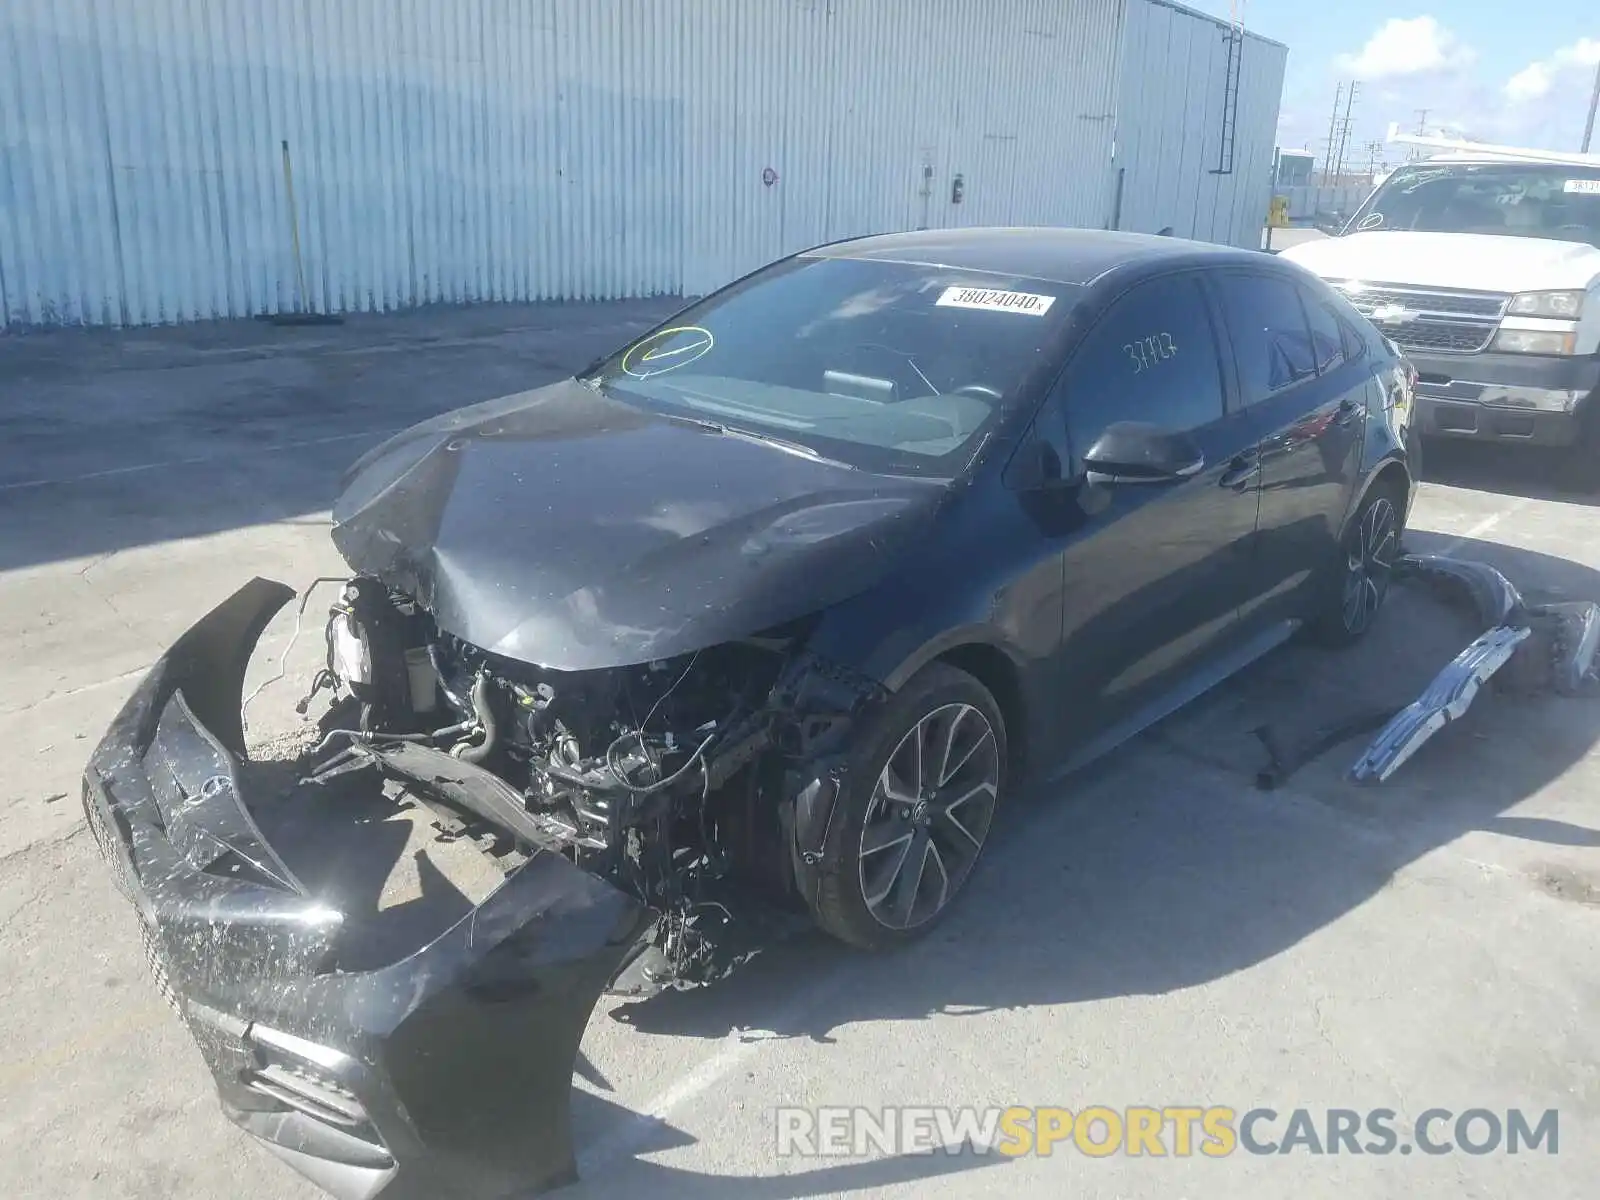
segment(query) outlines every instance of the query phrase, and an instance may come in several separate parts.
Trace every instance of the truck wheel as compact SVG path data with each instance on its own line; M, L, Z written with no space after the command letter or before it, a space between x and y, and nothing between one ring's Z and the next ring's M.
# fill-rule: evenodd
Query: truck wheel
M1577 439L1565 453L1560 482L1563 489L1587 495L1600 491L1600 388L1586 399L1579 413Z
M913 677L860 732L851 753L827 844L813 914L822 929L844 942L869 950L885 949L920 938L944 917L978 862L1007 785L1007 738L1001 711L990 693L972 676L946 664L934 662Z

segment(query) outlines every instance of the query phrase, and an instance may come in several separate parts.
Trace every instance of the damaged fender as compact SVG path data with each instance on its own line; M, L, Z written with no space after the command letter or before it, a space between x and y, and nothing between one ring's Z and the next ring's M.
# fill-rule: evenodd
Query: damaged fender
M82 801L89 828L135 913L157 981L202 1051L227 1116L280 1158L341 1200L480 1200L548 1190L576 1179L570 1124L571 1080L582 1032L602 990L649 921L639 902L558 855L537 850L477 908L407 957L372 969L341 969L341 958L361 930L300 884L262 837L241 791L241 684L261 630L294 593L283 585L257 578L199 622L149 671L97 747L85 772Z

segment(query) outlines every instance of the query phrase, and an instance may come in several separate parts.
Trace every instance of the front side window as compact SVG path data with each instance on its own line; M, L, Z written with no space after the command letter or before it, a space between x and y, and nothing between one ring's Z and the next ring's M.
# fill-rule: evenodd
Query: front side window
M1189 433L1224 417L1224 395L1214 334L1205 297L1194 276L1182 276L1143 283L1117 301L1089 332L1069 367L1063 384L1068 430L1074 453L1081 456L1114 423L1127 420L1154 424L1172 432Z
M1316 360L1312 335L1295 285L1287 279L1253 274L1222 274L1216 280L1236 358L1245 405L1258 404L1316 374Z
M584 380L625 402L794 442L853 467L882 473L953 477L963 470L989 430L1024 399L1029 380L1047 356L1081 289L1070 285L943 267L866 259L803 257L782 262L694 306L601 364Z
M1600 245L1600 168L1549 164L1503 163L1419 164L1398 169L1363 203L1345 232L1400 231L1527 236Z

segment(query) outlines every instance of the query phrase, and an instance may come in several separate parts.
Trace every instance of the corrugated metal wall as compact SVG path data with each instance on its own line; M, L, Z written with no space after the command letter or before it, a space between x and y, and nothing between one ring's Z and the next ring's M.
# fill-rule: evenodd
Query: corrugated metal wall
M1287 56L1285 46L1246 33L1240 55L1232 174L1211 174L1220 165L1228 49L1223 27L1214 19L1164 0L1130 0L1124 41L1118 127L1117 165L1123 172L1120 228L1149 233L1171 225L1175 235L1259 249L1270 200L1272 162Z
M0 6L0 324L141 324L297 310L301 267L311 310L382 310L433 301L614 297L703 292L784 253L831 238L924 225L1011 223L1105 224L1111 212L1110 157L1123 0L5 0ZM958 172L966 200L948 202Z

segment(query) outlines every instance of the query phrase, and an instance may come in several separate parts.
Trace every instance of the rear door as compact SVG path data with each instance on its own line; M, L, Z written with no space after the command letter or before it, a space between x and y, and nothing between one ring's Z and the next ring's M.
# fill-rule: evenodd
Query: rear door
M1257 439L1241 418L1227 412L1220 346L1213 315L1197 274L1185 273L1141 282L1111 306L1070 361L1053 402L1062 409L1072 472L1082 472L1082 455L1114 421L1145 421L1192 436L1205 454L1205 466L1193 477L1153 483L1081 484L1077 498L1084 527L1064 551L1062 685L1071 702L1070 735L1087 735L1139 717L1162 703L1205 659L1228 645L1235 631L1257 510L1256 479L1248 460Z
M1338 316L1312 289L1277 273L1227 272L1212 276L1234 356L1242 414L1259 438L1260 511L1252 570L1253 583L1243 616L1252 628L1304 614L1309 590L1321 583L1326 566L1336 557L1340 528L1361 467L1367 376L1361 365L1348 361Z

